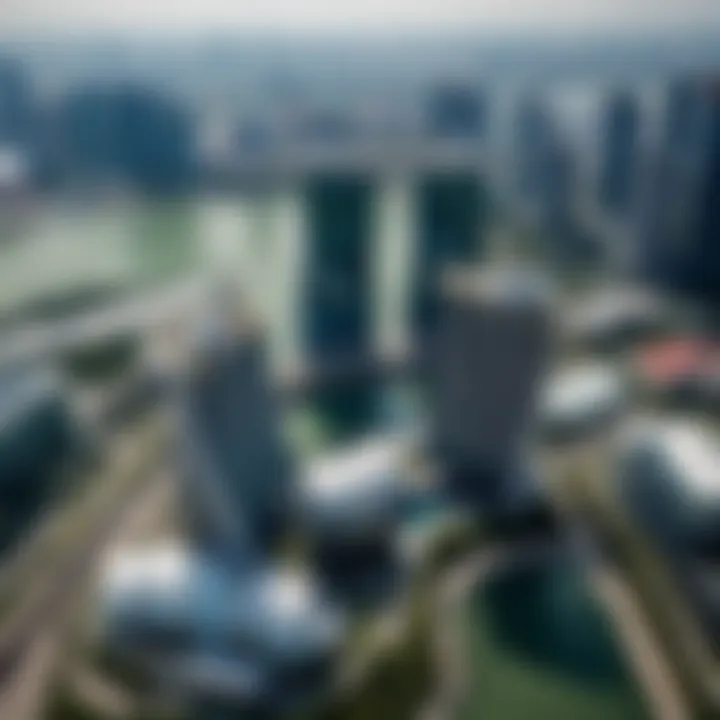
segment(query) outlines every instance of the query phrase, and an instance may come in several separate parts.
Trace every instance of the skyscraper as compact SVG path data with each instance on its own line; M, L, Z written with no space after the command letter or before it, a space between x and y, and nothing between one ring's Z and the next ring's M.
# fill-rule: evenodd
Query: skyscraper
M548 110L537 98L530 96L522 99L516 111L513 130L513 155L512 162L515 172L515 190L522 201L534 201L542 191L544 180L544 170L546 151L552 132L552 122Z
M639 126L639 112L636 98L629 93L617 92L607 98L604 105L601 129L601 138L598 186L599 200L604 209L614 213L623 213L629 209L633 196Z
M550 109L535 97L531 96L522 99L516 112L513 143L513 162L515 173L515 189L517 197L524 209L531 212L542 229L558 234L565 234L572 223L573 209L572 205L575 176L575 159L569 145L565 140Z
M25 146L32 138L33 106L29 84L21 64L9 58L0 57L0 145L5 144Z
M720 302L720 166L720 87L715 79L697 78L673 87L669 95L665 133L648 194L638 246L637 263L641 273L651 280L673 291L714 306Z
M508 489L505 484L518 467L538 385L550 352L551 326L550 289L543 278L524 270L491 270L479 273L470 269L446 274L443 290L443 309L438 340L434 345L429 382L434 442L452 488L472 497L490 501L501 500Z
M236 551L250 544L263 544L283 529L288 508L291 473L290 458L282 441L278 407L267 375L264 344L256 330L241 332L225 325L223 317L214 317L203 329L194 366L183 381L180 397L180 452L184 460L180 468L191 524L200 539L211 546Z
M576 178L575 158L570 147L556 132L549 136L546 144L542 151L540 171L541 185L539 196L539 219L544 228L558 236L566 239L574 228L574 185Z

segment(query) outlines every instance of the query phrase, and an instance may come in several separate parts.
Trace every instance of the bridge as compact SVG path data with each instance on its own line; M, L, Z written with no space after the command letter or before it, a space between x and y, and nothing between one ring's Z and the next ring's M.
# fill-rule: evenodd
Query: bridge
M222 170L230 176L238 178L268 178L278 180L300 180L306 176L322 173L337 173L368 174L380 178L384 176L412 176L440 172L476 172L487 176L492 175L498 161L491 149L479 139L429 139L409 136L387 139L361 137L347 142L298 142L281 140L271 147L253 151L239 149L222 161Z

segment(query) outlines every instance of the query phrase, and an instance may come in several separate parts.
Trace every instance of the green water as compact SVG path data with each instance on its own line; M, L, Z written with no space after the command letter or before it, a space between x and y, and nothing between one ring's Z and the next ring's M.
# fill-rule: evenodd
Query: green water
M111 289L118 295L220 272L235 277L267 324L273 362L283 367L300 361L299 299L306 255L306 225L299 191L288 190L249 197L195 199L183 202L147 203L132 201L78 205L42 203L0 240L0 317L43 299L50 308L57 299L79 292ZM407 184L388 185L375 199L373 216L374 308L375 341L380 348L404 342L410 276L413 271L411 189Z
M471 686L469 698L458 720L639 720L649 718L605 615L592 595L579 569L565 560L503 571L480 582L470 593L463 617L468 646Z

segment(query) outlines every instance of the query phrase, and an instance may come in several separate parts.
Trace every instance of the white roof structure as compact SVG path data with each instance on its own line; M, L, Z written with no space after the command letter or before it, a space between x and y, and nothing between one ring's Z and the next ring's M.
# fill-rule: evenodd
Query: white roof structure
M677 477L684 479L686 488L699 504L720 502L720 444L708 429L698 423L681 423L677 422L662 428L656 441L664 449Z
M623 401L623 383L619 373L605 365L592 363L576 366L560 372L551 379L545 389L541 403L541 419L549 423L581 423L619 408Z
M643 419L627 429L624 435L624 447L621 456L625 462L630 461L634 473L639 472L632 461L651 457L657 470L653 473L653 482L648 486L652 492L667 494L673 498L671 512L688 517L693 526L701 519L701 524L709 523L716 527L720 506L720 444L716 435L707 427L697 422L686 420L659 421L654 419Z
M307 468L300 489L302 507L309 517L311 522L326 530L342 535L347 534L355 536L383 528L387 522L392 522L396 512L399 500L412 490L404 462L410 448L404 438L382 437L368 439L332 454L321 457Z
M199 652L213 647L216 641L234 640L240 645L247 644L250 653L260 649L275 657L288 659L324 651L337 646L342 636L344 622L340 613L329 607L310 576L300 571L262 566L235 572L223 564L178 544L168 543L148 550L115 552L106 560L101 577L101 604L107 632L122 635L123 628L148 625L187 630L196 646L187 650Z

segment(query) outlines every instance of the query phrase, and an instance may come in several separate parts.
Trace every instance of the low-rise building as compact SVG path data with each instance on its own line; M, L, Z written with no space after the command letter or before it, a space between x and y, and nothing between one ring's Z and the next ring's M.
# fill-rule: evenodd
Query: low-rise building
M401 439L392 436L366 439L330 454L321 456L307 467L299 492L302 511L311 532L323 541L338 544L358 544L391 538L401 519L405 501L414 492L407 465L404 461L408 453L408 445Z
M720 557L720 443L717 436L708 427L689 421L648 422L627 435L627 444L621 453L616 475L618 491L635 523L664 559L677 587L715 645L720 648L720 596L717 591L719 581L717 562Z
M657 333L665 327L668 321L666 309L661 301L655 296L639 288L615 286L606 288L592 295L572 309L567 322L566 331L572 341L593 351L612 351L624 349L634 342L644 339Z
M562 371L550 379L544 390L540 403L539 420L541 434L550 442L563 442L583 439L597 430L599 431L611 424L621 413L625 405L625 386L619 373L610 367L597 363L574 366Z
M283 704L306 699L327 690L333 676L333 668L344 637L344 620L341 612L325 599L311 576L300 571L249 562L245 568L233 567L215 557L178 544L170 543L137 551L117 551L108 558L102 570L100 586L101 640L111 649L137 661L152 678L169 685L182 697L218 699L267 704Z
M53 481L59 479L59 471L70 458L79 438L74 416L65 390L58 376L48 368L36 367L6 368L0 375L0 548L11 544L38 513L56 490Z

